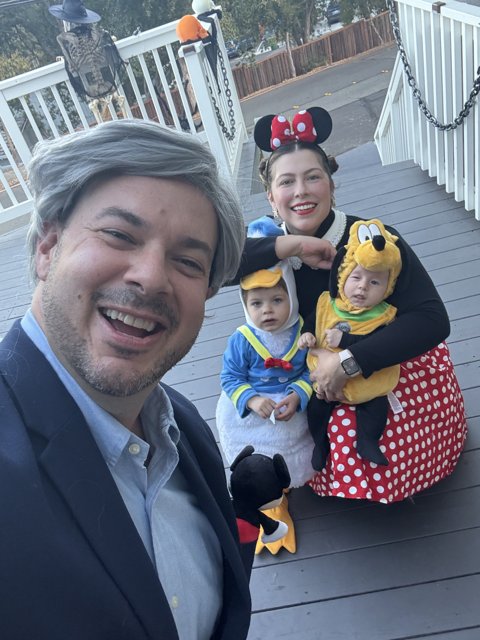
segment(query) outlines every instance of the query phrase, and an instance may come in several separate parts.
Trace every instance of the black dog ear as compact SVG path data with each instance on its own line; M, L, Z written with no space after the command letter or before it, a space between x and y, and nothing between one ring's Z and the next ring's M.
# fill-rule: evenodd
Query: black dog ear
M317 134L316 143L320 144L326 140L330 135L332 131L333 125L332 119L328 111L320 107L312 107L307 109L307 112L311 115L315 129Z
M275 471L277 476L281 482L283 487L286 488L290 487L291 479L290 474L285 460L282 455L277 453L273 457L273 463Z
M337 252L331 266L329 283L330 295L332 298L336 298L338 295L338 270L346 254L346 250L345 247L341 247Z
M254 140L257 146L262 150L272 152L271 142L271 138L272 134L271 128L272 122L276 115L266 115L259 119L256 123L254 129Z

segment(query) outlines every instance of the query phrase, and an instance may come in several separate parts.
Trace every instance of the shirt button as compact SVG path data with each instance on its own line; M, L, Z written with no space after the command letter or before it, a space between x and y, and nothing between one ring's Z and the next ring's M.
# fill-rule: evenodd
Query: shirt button
M171 600L171 607L174 609L178 607L179 605L179 599L177 596L173 596Z
M131 443L128 448L129 452L133 455L137 455L139 454L141 449L140 445L136 443Z

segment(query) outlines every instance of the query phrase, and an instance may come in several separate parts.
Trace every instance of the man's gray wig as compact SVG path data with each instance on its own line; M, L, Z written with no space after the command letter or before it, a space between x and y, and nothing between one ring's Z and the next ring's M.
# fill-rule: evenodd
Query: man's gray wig
M70 134L54 140L40 142L35 148L30 166L29 178L34 206L28 237L28 243L32 276L36 281L35 264L35 252L38 241L43 237L47 227L52 224L65 225L79 196L93 180L116 177L123 175L178 179L197 187L212 204L217 215L219 238L210 276L210 285L215 293L225 281L232 279L237 271L244 243L244 224L238 199L235 192L226 179L219 174L215 159L209 149L190 134L177 131L152 122L125 119L103 123L89 130ZM192 215L195 215L195 202L192 202Z

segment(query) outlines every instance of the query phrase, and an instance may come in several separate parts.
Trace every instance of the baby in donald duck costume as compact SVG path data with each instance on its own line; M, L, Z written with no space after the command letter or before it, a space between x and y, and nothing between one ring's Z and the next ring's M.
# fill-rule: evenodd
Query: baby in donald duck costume
M222 448L229 465L246 445L253 445L256 452L272 457L278 452L284 457L291 479L290 487L301 487L315 474L311 464L313 441L308 429L306 409L312 393L306 361L306 352L299 350L297 344L303 322L299 315L295 284L292 268L288 261L283 261L268 269L262 269L243 278L240 283L240 296L247 323L239 327L230 337L223 358L221 377L222 393L217 404L216 421ZM283 546L293 553L296 549L294 529L288 511L287 502L285 498L280 507L275 508L269 515L288 524L288 534L277 542L263 545L259 537L257 553L265 546L274 554Z
M348 347L393 321L398 310L384 300L392 294L402 267L400 251L396 243L398 238L389 232L378 219L357 221L351 226L348 244L337 253L330 273L330 291L323 292L318 300L315 313L306 320L298 345L303 349L319 346L348 355ZM366 379L359 370L351 373L344 367L347 374L351 375L342 390L348 404L356 405L357 441L357 452L362 458L381 465L388 465L388 460L380 448L379 441L385 428L389 404L388 396L398 383L400 368L398 364L375 372ZM336 403L328 402L313 395L307 410L309 426L315 443L312 466L319 471L325 466L329 451L328 424L331 413ZM311 372L317 368L317 358L309 352L307 359L308 366Z

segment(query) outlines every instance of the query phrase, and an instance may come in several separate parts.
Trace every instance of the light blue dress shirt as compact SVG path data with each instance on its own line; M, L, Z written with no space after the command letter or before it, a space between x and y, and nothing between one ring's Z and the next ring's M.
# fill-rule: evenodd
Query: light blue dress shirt
M146 442L134 434L93 401L58 360L30 309L21 321L22 328L47 359L80 409L103 456L148 553L154 565L171 608L181 640L209 640L222 607L223 577L222 551L217 537L193 495L189 491L186 481L178 467L178 453L176 445L181 434L175 422L171 402L159 384L147 399L140 414ZM154 450L149 465L145 465L151 446Z

